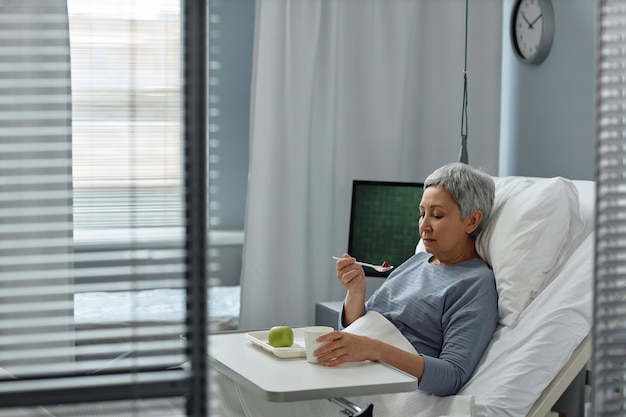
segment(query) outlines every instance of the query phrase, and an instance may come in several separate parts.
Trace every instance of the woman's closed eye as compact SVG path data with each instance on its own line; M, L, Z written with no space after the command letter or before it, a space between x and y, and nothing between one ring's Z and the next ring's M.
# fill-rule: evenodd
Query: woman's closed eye
M434 213L430 214L430 217L437 219L440 219L444 217L443 214L437 213ZM420 218L422 218L426 217L426 213L422 212L420 214Z

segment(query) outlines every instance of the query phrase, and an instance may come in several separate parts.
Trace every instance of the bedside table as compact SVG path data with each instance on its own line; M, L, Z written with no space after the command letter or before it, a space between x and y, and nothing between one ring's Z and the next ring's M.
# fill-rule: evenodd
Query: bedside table
M343 305L343 301L338 301L334 302L320 302L315 305L315 324L333 327L334 329L338 329L338 319Z

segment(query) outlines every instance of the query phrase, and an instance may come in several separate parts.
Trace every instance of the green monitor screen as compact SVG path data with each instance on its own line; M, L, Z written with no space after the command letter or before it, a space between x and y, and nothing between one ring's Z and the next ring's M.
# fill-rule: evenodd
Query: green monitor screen
M385 261L394 267L398 266L414 254L416 246L419 240L419 206L424 188L422 183L354 180L353 184L348 249L348 253L360 261L378 265ZM366 276L387 277L391 271L381 273L365 267Z

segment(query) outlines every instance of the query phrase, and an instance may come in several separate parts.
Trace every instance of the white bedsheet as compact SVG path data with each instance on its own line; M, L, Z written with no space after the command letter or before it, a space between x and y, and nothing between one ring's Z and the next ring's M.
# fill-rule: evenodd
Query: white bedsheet
M474 404L474 398L470 395L459 395L444 397L439 397L427 394L420 391L414 392L382 395L363 398L353 401L363 406L365 402L373 402L376 415L383 416L429 417L434 416L473 416ZM365 315L343 330L355 334L360 334L379 339L399 348L412 353L417 353L414 348L401 332L382 315L374 311L368 311Z
M532 406L557 373L569 359L573 351L588 334L592 326L593 254L594 236L592 232L576 250L553 281L525 310L515 328L502 327L498 329L475 374L460 393L474 396L476 416L525 416Z

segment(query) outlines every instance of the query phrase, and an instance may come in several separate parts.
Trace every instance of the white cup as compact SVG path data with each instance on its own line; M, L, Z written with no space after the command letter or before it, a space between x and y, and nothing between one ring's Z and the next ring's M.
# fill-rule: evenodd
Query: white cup
M318 342L317 343L316 338L323 334L334 331L334 328L329 326L310 326L303 328L307 361L311 363L317 363L317 360L313 353L316 349L324 343Z

